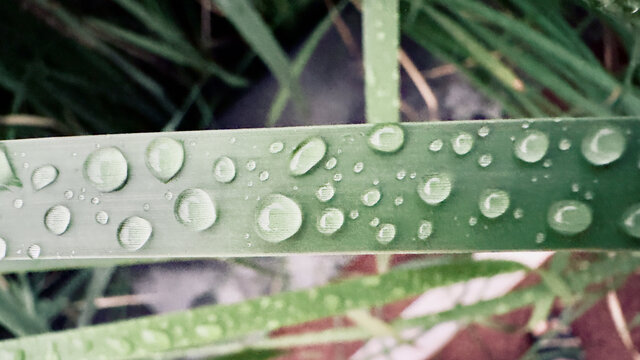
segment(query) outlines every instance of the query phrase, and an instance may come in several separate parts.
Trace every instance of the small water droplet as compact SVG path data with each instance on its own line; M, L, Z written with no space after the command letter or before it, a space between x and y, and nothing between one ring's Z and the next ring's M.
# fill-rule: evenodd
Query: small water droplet
M150 222L143 218L136 216L131 216L122 221L119 226L117 232L117 238L121 247L129 251L135 251L143 247L150 238L152 234L152 226Z
M169 191L167 191L166 193L165 191L164 198L167 200L172 200L173 198L173 193Z
M257 165L255 161L253 160L249 160L246 164L246 168L248 171L252 171L255 170Z
M62 205L57 205L48 209L45 215L44 222L47 229L52 233L56 235L61 235L66 232L70 224L71 218L71 214L70 210L66 207Z
M546 159L543 163L543 167L548 168L552 166L553 165L553 161L550 159Z
M342 226L344 222L344 215L342 211L336 208L326 208L318 218L316 226L317 230L321 233L326 235L330 235L334 233L339 230Z
M586 193L585 191L584 198L587 200L591 200L595 197L594 196L593 192L589 191L587 191Z
M102 225L106 225L108 223L109 219L109 215L104 211L99 211L95 214L95 218L96 222Z
M612 125L605 125L588 133L584 138L581 145L581 150L584 157L592 164L598 166L609 164L618 159L624 151L626 146L626 139L621 129Z
M132 344L128 340L121 338L105 338L105 342L109 347L114 352L119 355L127 355L131 353L134 349Z
M473 146L474 140L473 136L466 132L461 132L454 138L452 138L451 143L453 149L456 154L460 155L464 155L470 152Z
M143 210L145 211L149 211L150 209L150 204L146 203L144 203L143 206Z
M273 243L277 243L288 239L298 232L302 223L302 212L299 205L293 200L281 194L272 194L263 198L258 205L255 217L256 227L256 231L263 240Z
M482 126L482 127L478 129L478 135L483 138L490 134L490 128L487 126Z
M637 204L632 205L626 210L622 216L622 226L625 232L629 235L636 238L640 238L640 203L635 203Z
M81 194L79 196L78 194L78 199L82 201L83 200L85 200L85 195Z
M57 178L59 174L58 169L51 165L44 165L37 168L33 171L31 178L32 185L35 191L40 190L53 183Z
M380 183L379 178L378 180L377 178L373 180L372 183L375 187L376 186Z
M485 168L489 166L492 162L493 159L491 154L482 154L478 159L478 163L481 167Z
M571 186L571 191L575 193L579 192L580 188L580 185L577 183L573 183Z
M98 205L100 203L100 199L96 197L94 197L89 201L94 205Z
M513 215L515 219L519 219L523 218L524 214L524 210L521 208L516 208L513 213Z
M592 211L590 207L583 202L572 200L564 200L553 203L550 207L547 215L547 219L549 226L560 234L569 235L575 235L587 229L592 221Z
M359 212L356 210L352 210L349 215L352 220L354 220L358 218L359 216Z
M151 347L152 349L160 351L169 349L171 346L171 340L169 336L166 332L159 330L146 328L141 330L140 337L144 345Z
M6 242L4 239L0 238L0 260L4 258L5 258L6 254L7 246Z
M403 204L404 200L402 196L399 196L394 199L394 204L397 206L399 206Z
M22 208L24 203L22 199L15 199L13 203L14 208L18 209Z
M442 149L443 145L443 141L441 139L437 139L433 141L432 141L429 146L429 150L433 152L438 152Z
M333 180L336 182L340 182L342 179L342 174L340 173L336 173L335 175L334 173Z
M215 340L220 338L223 334L223 329L219 325L215 324L198 324L194 329L197 336L204 339L211 340Z
M292 156L289 163L289 170L291 175L298 176L306 174L319 163L326 154L327 146L324 140L319 137L310 137L299 144L293 152Z
M102 192L110 192L118 190L124 186L128 177L128 165L126 159L120 150L114 147L99 148L91 153L84 162L83 171L85 178L97 189Z
M404 131L400 125L396 124L379 124L374 126L368 137L368 145L374 150L386 153L392 153L397 151L404 145Z
M316 191L316 196L318 200L322 202L326 202L332 199L335 194L335 188L331 183L327 183L325 184L320 186Z
M361 195L361 202L366 206L370 207L374 206L380 201L381 197L381 192L376 188L371 188L367 190Z
M516 157L525 162L530 163L534 163L542 159L547 153L549 145L549 139L546 133L536 130L529 130L517 138L517 139L514 145L514 150Z
M538 244L540 244L544 242L546 238L545 234L541 232L540 232L536 234L535 241Z
M334 157L330 157L332 158L328 159L325 165L325 168L328 170L332 170L337 164L337 159Z
M217 218L216 208L214 203L208 194L202 189L195 188L182 191L175 202L174 213L177 220L191 230L196 231L202 231L207 229L213 225Z
M538 181L538 178L535 176L534 175L531 179L531 183L532 182L534 183Z
M402 180L404 179L406 175L406 171L405 170L401 170L396 173L396 179L398 180Z
M147 167L154 177L163 182L166 183L176 176L184 164L184 149L181 143L171 138L165 137L160 137L151 141L147 147L145 153L145 162Z
M379 243L383 244L387 244L391 242L395 237L396 233L396 226L392 224L387 223L381 225L376 235L376 239Z
M235 178L236 174L236 169L235 164L232 159L225 156L222 156L215 161L213 171L215 180L221 183L230 183Z
M237 140L235 137L231 137L229 140L230 145L231 144L235 144Z
M436 205L447 199L452 189L452 182L449 176L444 173L437 173L424 176L418 185L417 191L421 199L426 203L430 205Z
M477 217L472 216L472 217L469 218L468 222L470 226L474 226L476 225L478 221Z
M558 148L563 151L569 150L570 149L572 144L570 140L566 138L562 138L558 144Z
M32 245L27 248L27 255L32 259L38 259L40 255L41 251L41 247L39 245L35 244Z
M73 198L74 194L72 190L66 190L63 195L64 195L64 198L69 200Z
M379 225L380 221L380 219L376 217L374 217L369 223L369 225L373 227L377 227Z
M422 220L419 225L418 227L417 236L419 239L424 240L430 237L433 231L433 226L432 222L426 220Z
M362 162L358 162L354 165L353 169L354 173L361 173L364 168L364 163Z
M485 189L481 194L479 200L479 208L481 212L485 217L490 218L496 218L504 214L508 208L510 204L510 199L509 194L505 191L497 189Z
M273 143L272 143L269 148L270 153L275 154L280 152L284 149L284 145L283 142L278 141Z
M263 182L267 180L268 180L270 175L268 171L261 171L259 175L259 180Z
M415 172L413 172L409 175L410 179L415 179L417 175L417 173Z

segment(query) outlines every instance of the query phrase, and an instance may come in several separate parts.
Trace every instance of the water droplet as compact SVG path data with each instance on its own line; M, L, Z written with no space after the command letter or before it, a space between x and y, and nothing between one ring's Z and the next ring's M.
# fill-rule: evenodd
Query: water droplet
M437 152L441 150L443 146L443 141L440 139L435 139L437 140L432 141L429 146L429 150L433 152Z
M381 192L376 188L371 188L367 190L361 195L361 202L366 206L370 207L374 206L378 203L381 198Z
M592 211L590 207L583 202L572 200L564 200L553 203L550 207L547 215L547 219L549 226L560 234L569 235L575 235L587 229L592 221Z
M111 192L122 188L126 183L128 176L128 165L126 160L121 151L114 147L108 147L106 148L101 148L92 152L85 161L83 168L83 172L86 179L97 189L102 192Z
M470 226L474 226L476 225L478 221L477 217L471 216L473 217L470 217L468 222Z
M364 169L364 165L363 162L358 162L354 165L353 169L354 173L360 173Z
M419 239L424 240L430 237L433 231L433 226L432 222L426 220L422 220L419 225L418 227L417 236Z
M161 181L166 183L172 179L180 170L184 163L184 149L181 143L171 138L165 137L155 138L147 147L145 154L145 162L152 175Z
M261 171L259 175L259 180L263 182L267 180L268 180L270 175L268 171Z
M335 194L335 188L331 183L327 183L323 185L322 185L318 188L316 192L316 196L320 202L326 202L332 199Z
M0 260L4 258L6 255L6 251L7 247L6 242L4 239L0 238Z
M401 170L397 172L396 177L397 180L403 180L406 176L406 172L405 170Z
M459 155L464 155L470 152L473 146L474 140L472 135L466 132L460 132L456 137L451 140L452 147L455 153Z
M403 204L404 200L402 196L399 196L394 199L394 204L397 206L399 206Z
M352 210L349 215L352 220L354 220L358 218L359 216L359 212L356 210Z
M400 125L396 124L379 124L374 126L368 137L368 143L371 148L380 152L391 153L398 151L404 145L404 131Z
M253 160L249 160L246 164L246 168L248 171L252 171L255 170L257 165L255 161Z
M524 210L521 208L516 208L513 213L513 215L515 219L519 219L523 218L524 214Z
M191 230L196 231L202 231L207 229L213 225L217 218L216 208L214 203L208 194L204 191L197 188L184 190L177 198L174 209L174 213L177 220Z
M215 180L221 183L229 183L235 178L236 174L236 170L235 163L229 157L224 156L217 159L214 164L214 176Z
M63 195L64 195L64 198L69 200L73 198L74 194L73 191L70 190L66 190Z
M562 138L564 139L561 139L558 145L558 148L563 151L569 150L571 148L571 144L572 145L570 140L566 138Z
M482 126L482 127L478 129L478 135L483 138L490 134L490 128L487 126Z
M553 162L551 159L546 159L543 163L543 167L548 168L552 166Z
M391 242L395 237L396 233L396 226L392 224L382 224L379 229L376 235L376 239L379 243L383 244L387 244Z
M109 215L104 211L98 211L95 215L95 219L97 223L104 225L105 225L108 223L109 219Z
M377 227L379 225L380 221L380 219L376 217L374 217L369 223L369 225L373 227Z
M332 158L328 159L325 165L325 168L328 170L332 170L337 164L337 159L334 157L330 157Z
M56 167L49 165L44 165L37 168L32 172L31 180L33 188L37 191L53 183L57 178L59 173Z
M167 191L166 193L165 191L164 198L167 200L172 200L173 196L173 193L169 191Z
M150 238L152 234L152 226L150 222L143 218L136 216L131 216L122 221L119 226L117 232L117 238L121 247L129 251L135 251L143 247Z
M640 202L629 207L624 213L622 217L622 226L625 232L631 236L636 238L640 238Z
M104 341L109 347L114 352L119 355L126 355L130 354L133 350L133 346L128 340L120 338L108 338Z
M577 183L573 183L571 186L572 193L573 192L579 192L580 188L580 185Z
M547 153L549 145L549 137L544 133L537 130L530 130L518 137L514 145L515 155L521 160L528 163L534 163L542 159Z
M48 209L45 215L44 222L47 229L52 233L56 235L61 235L66 232L70 224L71 218L71 214L70 210L66 207L62 205L57 205Z
M22 199L15 199L13 203L14 208L18 209L22 208L24 203Z
M310 137L299 144L293 152L289 165L290 174L294 176L298 176L306 174L320 162L325 155L327 148L325 141L319 137Z
M587 200L591 200L595 197L594 196L593 192L589 191L587 191L586 193L585 191L584 198Z
M410 179L415 179L417 175L417 173L415 172L413 172L409 175Z
M219 325L215 324L200 324L195 327L195 332L197 336L204 339L211 340L215 340L220 338L223 334L223 329Z
M148 346L155 350L165 350L171 348L171 340L169 336L166 332L160 330L152 329L144 329L139 333L143 343Z
M344 215L342 211L336 208L326 208L318 218L316 226L319 232L326 235L330 235L334 233L341 228L344 222Z
M273 243L277 243L288 239L298 232L302 223L302 212L298 204L293 200L281 194L271 194L262 199L258 205L255 218L256 222L256 231L263 240Z
M436 205L447 199L450 194L452 187L452 182L450 178L447 174L436 173L436 174L427 175L418 183L417 191L421 199L429 205Z
M38 259L40 255L41 251L40 245L34 244L30 246L29 246L27 250L27 255L32 259Z
M94 197L89 201L94 205L98 205L100 203L100 199L96 197Z
M82 201L83 200L85 200L85 195L81 194L78 196L78 199Z
M340 182L342 179L342 174L340 173L336 173L335 175L334 173L333 180L336 182Z
M280 152L284 149L284 145L283 142L278 141L273 143L272 143L269 148L270 153L275 154Z
M605 125L588 133L583 140L581 146L581 150L584 157L593 165L599 166L608 164L618 159L624 151L626 146L626 139L621 129L612 125Z
M536 234L535 241L536 243L540 244L544 242L546 238L545 234L541 232L540 232Z
M531 182L532 182L534 183L538 181L538 178L535 176L531 178Z
M478 163L481 167L485 168L489 166L492 162L493 159L491 154L482 154L478 159Z
M504 214L508 208L510 204L510 199L509 194L505 191L497 189L485 189L481 194L479 200L479 208L481 212L485 217L490 218L496 218Z
M150 209L150 204L146 203L144 203L143 206L143 210L145 211L149 211Z

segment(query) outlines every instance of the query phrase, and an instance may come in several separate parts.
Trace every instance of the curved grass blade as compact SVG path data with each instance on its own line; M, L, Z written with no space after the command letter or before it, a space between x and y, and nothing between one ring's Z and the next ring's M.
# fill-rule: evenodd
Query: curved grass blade
M281 327L345 313L347 310L369 308L419 294L428 289L451 284L473 278L523 270L522 264L506 261L483 261L435 266L420 270L397 270L383 275L358 278L304 291L284 293L230 305L209 306L187 311L108 324L0 342L0 350L10 354L20 354L27 358L44 358L48 354L54 353L65 360L83 359L89 356L96 358L106 355L120 359L132 359L143 358L174 349L198 347L259 332L274 330Z

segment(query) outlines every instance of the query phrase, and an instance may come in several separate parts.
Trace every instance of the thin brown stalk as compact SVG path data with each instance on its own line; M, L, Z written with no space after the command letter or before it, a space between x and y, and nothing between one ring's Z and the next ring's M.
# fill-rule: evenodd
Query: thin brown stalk
M434 121L439 120L439 107L437 98L425 79L407 54L401 49L399 49L398 56L400 64L410 77L423 99L427 107L429 114L429 119L427 120Z
M624 317L618 297L615 291L609 291L607 294L607 303L611 317L614 323L617 332L625 347L629 352L634 360L640 360L640 355L635 348L626 322Z

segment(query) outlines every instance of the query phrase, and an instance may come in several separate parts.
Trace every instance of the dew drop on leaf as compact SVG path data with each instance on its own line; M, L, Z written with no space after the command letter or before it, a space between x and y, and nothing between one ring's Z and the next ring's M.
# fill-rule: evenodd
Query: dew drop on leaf
M31 259L35 259L39 258L41 251L40 245L34 244L30 246L29 246L27 250L27 254Z
M381 192L376 188L371 188L367 190L361 195L361 201L363 205L370 207L374 206L378 203L381 198Z
M334 157L330 157L332 158L328 159L325 165L325 168L328 170L332 170L337 164L337 159Z
M369 225L373 227L377 227L378 226L380 222L379 218L375 217L369 222Z
M516 139L514 146L514 150L516 157L525 162L530 163L534 163L542 159L547 153L549 145L549 139L546 133L536 130L528 130Z
M129 251L135 251L143 247L150 238L152 234L152 227L150 222L143 218L136 216L131 216L122 221L119 226L117 232L117 238L121 247Z
M424 240L430 237L433 231L433 223L427 220L422 220L419 225L418 228L417 235L419 239Z
M581 150L584 157L593 165L599 166L608 164L618 159L624 151L626 146L626 139L621 129L612 125L605 125L588 133L584 138L581 145Z
M215 324L198 324L194 329L197 336L203 339L210 340L215 340L220 338L223 334L223 329L219 325Z
M14 208L19 209L23 207L24 203L25 202L21 199L15 199L13 203Z
M152 175L162 182L166 183L178 174L184 163L184 149L181 143L171 138L165 137L160 137L153 140L147 147L145 153L145 163Z
M68 200L72 199L74 195L73 191L71 190L66 190L63 194L64 198Z
M592 210L588 205L582 202L573 200L563 200L553 203L550 207L547 214L547 219L549 226L557 232L564 235L575 235L587 229L590 225L592 221Z
M359 213L358 210L354 210L350 211L349 217L353 220L357 219L359 217Z
M466 132L460 132L457 136L451 139L452 148L456 154L460 155L464 155L470 152L473 146L474 140L473 136Z
M571 148L571 144L572 145L570 140L566 138L562 138L558 144L558 148L563 151L569 150Z
M443 141L441 139L437 139L433 141L432 141L429 146L429 150L433 152L438 152L442 149L443 145Z
M267 180L268 180L270 175L268 171L261 171L259 175L259 180L263 182Z
M52 233L56 235L61 235L66 232L69 226L71 219L71 214L70 210L66 207L62 205L55 205L47 210L45 214L44 223L47 229Z
M327 202L332 199L335 194L335 188L332 183L327 183L325 184L320 186L316 191L316 196L319 201L323 202Z
M95 218L96 222L102 225L106 225L108 223L109 219L109 215L104 211L99 211L95 214Z
M280 152L284 149L284 145L282 142L278 141L273 143L269 146L269 149L270 153L275 154Z
M478 129L478 135L483 138L489 135L490 131L490 128L487 126L482 126L482 127Z
M364 163L362 162L358 162L354 165L353 169L354 173L361 173L364 168Z
M640 239L640 202L629 207L624 213L622 217L622 226L625 232L631 236Z
M235 178L236 174L236 169L235 164L233 160L225 156L218 158L215 162L213 171L215 180L221 183L230 183Z
M51 165L44 165L37 168L32 172L31 181L33 188L37 191L42 189L53 183L57 178L59 173L57 168Z
M508 208L510 204L510 196L506 191L497 189L485 189L481 194L478 202L480 211L485 217L490 218L496 218L504 214Z
M545 234L541 232L540 232L536 234L535 241L536 243L540 244L544 242L546 238Z
M246 168L248 171L252 171L255 170L257 165L255 161L253 160L249 160L246 164Z
M280 194L272 194L263 198L258 204L255 216L256 233L264 240L273 243L277 243L288 239L298 232L302 223L302 212L299 205L292 199Z
M339 230L342 226L344 222L344 213L340 209L334 208L328 208L323 210L321 214L318 218L316 225L317 230L321 233L326 235L330 235L334 233Z
M185 190L179 195L175 203L174 212L177 220L191 230L196 231L202 231L207 229L215 223L217 216L215 204L207 193L201 189L194 188Z
M128 176L128 165L126 160L121 151L114 147L108 147L96 150L90 154L84 162L83 171L85 178L97 189L102 192L111 192L122 188L126 183Z
M386 153L392 153L397 151L404 145L404 131L399 124L379 124L374 126L368 137L368 145L375 150Z
M485 168L487 167L492 163L493 159L491 154L482 154L478 159L478 163L481 167Z
M376 239L379 243L383 244L387 244L391 242L395 237L396 233L396 226L392 224L387 223L381 225L376 235Z
M426 176L422 178L417 187L417 191L421 199L426 203L430 205L437 205L447 199L451 192L452 188L452 182L449 176L444 173L434 173Z
M293 152L292 156L289 163L289 170L291 175L298 176L306 174L320 162L326 153L327 147L325 141L319 137L310 137L299 144Z

